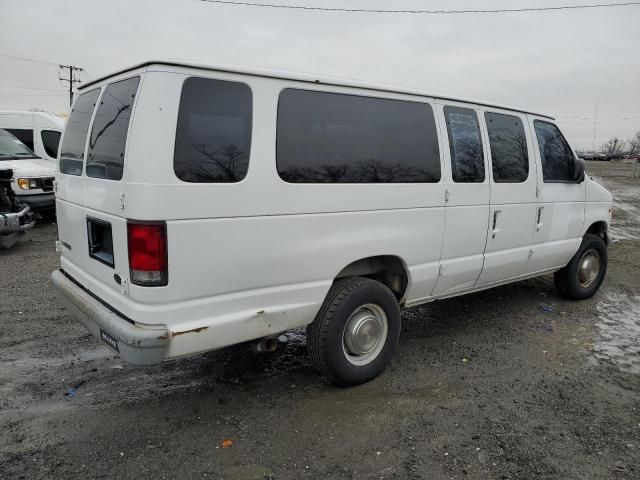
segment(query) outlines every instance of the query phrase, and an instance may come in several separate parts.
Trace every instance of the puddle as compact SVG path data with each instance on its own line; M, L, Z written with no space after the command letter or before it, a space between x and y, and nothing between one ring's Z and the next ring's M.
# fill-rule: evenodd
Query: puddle
M622 371L631 373L640 374L640 296L629 295L620 293L607 293L604 299L598 302L596 306L599 318L597 325L599 332L593 349L596 359L613 363Z

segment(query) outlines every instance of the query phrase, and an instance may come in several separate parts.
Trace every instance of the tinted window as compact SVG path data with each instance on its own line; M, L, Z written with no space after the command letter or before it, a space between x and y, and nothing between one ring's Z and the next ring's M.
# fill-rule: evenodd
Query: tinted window
M61 173L76 175L81 175L83 166L85 145L90 122L93 111L101 89L96 89L91 91L84 93L78 97L75 103L65 126L64 138L60 151L59 169Z
M288 182L299 183L324 183L437 182L440 178L440 163L438 142L433 112L429 104L320 92L288 89L281 92L278 108L277 131L277 168L281 178Z
M489 137L492 161L493 181L499 183L515 183L524 182L528 177L529 168L526 138L521 120L515 116L486 112L485 116Z
M34 148L33 129L19 129L7 128L6 130L12 134L28 147L33 152Z
M573 181L575 162L573 154L569 146L559 130L555 125L546 122L535 120L534 125L541 158L544 181Z
M86 172L89 177L118 180L122 178L126 140L132 108L140 77L134 77L129 79L109 84L104 90L97 108L89 141L88 156L86 166Z
M174 156L174 170L177 177L185 182L219 183L237 182L243 179L247 174L250 152L252 120L252 100L250 88L245 84L233 82L193 77L187 79L184 83L180 100Z
M444 112L446 121L449 143L453 181L458 182L483 182L485 177L483 150L479 125L476 113L470 109L455 107L445 107Z
M41 137L46 154L50 157L55 158L57 157L59 143L61 135L60 131L48 130L41 130Z

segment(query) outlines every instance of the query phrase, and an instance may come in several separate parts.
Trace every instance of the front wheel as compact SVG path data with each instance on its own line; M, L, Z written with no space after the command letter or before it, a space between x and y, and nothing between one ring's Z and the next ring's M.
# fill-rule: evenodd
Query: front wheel
M390 361L398 342L400 331L400 311L397 299L388 287L372 279L360 277L353 277L338 280L334 283L313 323L307 328L307 342L309 354L314 366L334 383L341 385L354 385L363 383L379 375Z
M562 269L556 272L554 277L556 288L559 294L569 299L580 300L592 297L599 288L603 281L607 270L608 255L606 243L600 236L592 234L586 234L578 251L567 265Z

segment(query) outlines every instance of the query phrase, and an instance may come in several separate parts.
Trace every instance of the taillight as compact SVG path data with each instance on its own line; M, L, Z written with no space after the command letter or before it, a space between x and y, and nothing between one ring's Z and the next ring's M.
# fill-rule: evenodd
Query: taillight
M131 283L142 286L162 286L167 285L168 277L167 244L166 227L165 223L128 223L128 247L130 274Z

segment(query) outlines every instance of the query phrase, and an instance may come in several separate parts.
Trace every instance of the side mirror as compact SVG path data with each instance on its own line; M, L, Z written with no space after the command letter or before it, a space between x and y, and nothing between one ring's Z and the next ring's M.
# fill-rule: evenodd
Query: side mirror
M581 183L584 181L585 173L585 163L583 159L579 157L575 159L574 165L574 169L573 180L577 183Z

